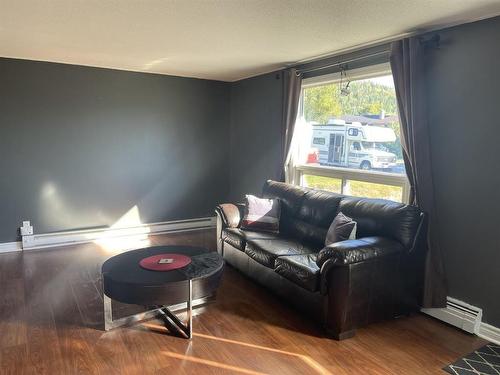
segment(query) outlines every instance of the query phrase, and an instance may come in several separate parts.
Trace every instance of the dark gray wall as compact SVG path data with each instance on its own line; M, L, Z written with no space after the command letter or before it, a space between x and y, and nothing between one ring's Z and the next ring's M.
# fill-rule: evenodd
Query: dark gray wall
M230 112L231 130L230 196L232 201L241 201L246 193L260 194L264 183L268 179L280 179L281 157L282 148L281 139L282 101L283 92L281 73L271 73L233 83L231 87Z
M499 117L500 89L500 18L487 20L460 26L440 32L443 48L427 52L427 66L428 112L431 130L433 170L440 226L440 233L449 285L449 295L484 309L484 321L500 327L500 254L499 225L500 201L497 196L500 189Z
M22 220L32 220L37 233L110 225L136 205L142 223L213 215L214 204L227 200L229 189L229 151L221 146L229 133L229 83L48 63L0 58L0 242L15 241Z

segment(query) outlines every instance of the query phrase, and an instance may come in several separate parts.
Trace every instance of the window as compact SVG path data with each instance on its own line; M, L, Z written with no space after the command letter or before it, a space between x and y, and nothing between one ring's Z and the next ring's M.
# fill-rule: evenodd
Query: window
M325 145L325 138L317 138L317 137L313 139L313 144L320 145Z
M296 128L294 153L292 157L289 180L300 185L349 195L388 199L402 202L407 200L408 186L402 155L400 136L400 128L395 91L389 64L382 64L365 68L307 79L303 81L299 121Z

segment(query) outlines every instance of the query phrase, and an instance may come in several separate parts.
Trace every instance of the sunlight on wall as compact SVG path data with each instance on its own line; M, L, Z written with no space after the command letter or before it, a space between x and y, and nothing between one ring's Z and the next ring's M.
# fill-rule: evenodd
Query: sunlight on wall
M137 226L142 224L138 207L135 205L114 223L110 228L124 228Z
M40 188L38 200L39 210L41 217L40 221L45 223L49 227L56 231L65 230L73 230L81 227L82 223L91 220L94 222L105 223L112 220L100 207L89 204L83 207L80 205L75 205L70 198L66 197L64 188L59 187L55 182L48 180Z
M150 246L150 241L148 235L150 229L142 224L138 207L135 205L128 211L97 239L93 242L101 247L105 252L114 254L134 249Z
M72 223L73 223L73 219L70 213L67 205L54 182L50 181L46 181L42 186L40 190L39 201L40 208L39 211L43 216L42 218L44 222L49 223L53 227L66 227Z
M83 241L93 242L99 246L107 253L117 253L133 249L145 247L150 247L150 242L148 236L150 229L142 223L138 206L134 205L112 225L108 228L93 230L95 229L70 230L65 232L79 232L79 235ZM62 192L53 181L47 181L40 189L39 197L40 211L43 215L42 220L52 227L61 228L75 227L82 217L93 217L97 214L100 222L110 222L110 217L99 212L100 210L93 208L87 210L72 206L70 201L65 200Z

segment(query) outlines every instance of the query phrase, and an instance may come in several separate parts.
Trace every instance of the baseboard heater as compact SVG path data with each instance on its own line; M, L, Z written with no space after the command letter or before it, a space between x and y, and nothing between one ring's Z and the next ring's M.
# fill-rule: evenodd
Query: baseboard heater
M22 237L22 250L29 250L42 249L52 247L86 243L111 238L133 236L141 236L166 233L181 232L213 228L217 225L215 217L205 217L193 219L170 221L153 223L124 227L112 227L66 231L51 233L24 235Z
M431 316L449 324L459 328L469 333L474 334L484 339L494 343L500 346L500 328L488 324L482 321L483 312L482 309L451 297L447 297L447 303L445 308L427 308L420 310L423 312Z
M467 332L474 334L478 334L482 319L482 309L451 297L447 297L447 303L445 308L428 308L422 309L422 312L434 317L459 328Z

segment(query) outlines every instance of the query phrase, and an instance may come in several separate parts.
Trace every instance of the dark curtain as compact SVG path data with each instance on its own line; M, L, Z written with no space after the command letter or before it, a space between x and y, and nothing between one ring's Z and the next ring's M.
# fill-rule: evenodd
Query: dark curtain
M294 68L291 68L284 71L283 76L283 98L282 135L282 158L281 169L280 173L282 182L285 180L285 174L286 166L290 152L298 111L302 80L301 74Z
M392 42L390 60L395 86L401 126L401 141L406 171L411 186L410 195L410 203L418 206L428 215L427 252L425 263L424 284L422 303L422 307L444 307L446 304L447 288L442 256L438 235L438 219L436 214L430 151L430 137L426 108L424 68L424 47L419 38L415 37Z

